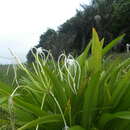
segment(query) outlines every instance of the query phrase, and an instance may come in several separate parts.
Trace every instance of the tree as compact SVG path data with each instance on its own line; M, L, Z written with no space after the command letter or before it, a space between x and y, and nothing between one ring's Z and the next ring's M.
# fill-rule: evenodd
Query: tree
M81 5L81 6L83 10L77 10L77 12L75 16L71 18L61 25L59 27L57 31L53 30L54 29L49 29L44 33L40 36L40 40L38 45L35 47L41 47L48 50L52 50L51 51L56 60L63 51L67 54L72 53L74 50L79 55L84 49L88 42L90 41L92 32L91 34L92 27L95 27L101 39L104 37L105 39L105 45L106 45L113 39L119 35L123 33L127 33L124 39L114 50L116 51L120 51L120 52L125 50L125 45L126 43L130 43L130 22L129 24L130 18L130 2L127 0L92 0L91 4L89 5Z

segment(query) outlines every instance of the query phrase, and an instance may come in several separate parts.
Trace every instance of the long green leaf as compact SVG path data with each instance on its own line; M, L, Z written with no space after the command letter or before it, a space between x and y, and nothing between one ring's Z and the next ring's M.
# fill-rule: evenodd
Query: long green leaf
M97 33L93 27L93 32L92 43L92 47L91 51L92 49L91 56L89 62L89 66L91 71L94 72L100 71L102 67L102 44L99 40L98 34Z
M106 113L102 114L102 115L99 121L99 126L101 129L105 127L103 126L107 125L105 124L112 120L117 118L122 119L130 120L130 112L128 111L121 111L123 112L112 113L114 114L110 113Z
M102 52L103 56L104 55L109 51L113 48L111 47L113 47L119 43L123 38L125 35L124 33L123 35L122 35L118 37L112 41L105 47L104 48Z
M59 115L51 115L49 116L44 116L30 122L17 129L18 130L25 130L29 128L31 128L37 126L38 123L38 125L42 124L55 123L59 122L63 122L61 116Z
M80 126L74 126L68 129L69 130L86 130Z
M0 93L3 95L10 96L11 92L12 94L13 88L13 87L6 84L0 81Z
M35 115L39 116L48 115L45 111L41 110L40 107L38 107L34 105L24 101L16 97L15 96L13 100L15 103L13 104L19 107L19 108L23 108L22 109L34 114Z
M97 74L94 74L91 78L85 91L85 94L83 107L82 122L81 122L84 128L90 128L90 127L92 123L93 117L95 113L95 112L97 109L98 100L99 86L100 73L95 73Z
M127 90L130 86L129 87L130 83L130 80L129 82L130 76L130 72L128 72L124 77L124 79L121 79L117 85L117 86L113 92L112 97L113 108L115 108L119 103L124 94L128 91Z
M92 42L92 40L91 40L85 49L80 56L78 56L76 60L78 61L81 67L85 67L83 66L88 56L89 52Z

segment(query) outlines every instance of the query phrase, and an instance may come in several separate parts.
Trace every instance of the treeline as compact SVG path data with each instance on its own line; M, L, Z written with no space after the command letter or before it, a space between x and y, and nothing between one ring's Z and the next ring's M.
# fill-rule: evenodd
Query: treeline
M57 59L60 54L64 52L64 53L68 54L79 55L84 49L86 45L87 45L91 38L91 34L92 27L95 27L100 37L105 39L105 45L116 37L124 33L126 33L125 37L116 48L113 48L114 51L123 52L126 48L126 44L130 42L130 1L128 0L92 0L91 4L89 5L81 5L82 9L81 10L77 10L77 12L75 16L68 20L60 26L59 27L57 31L53 30L54 29L49 29L44 33L40 36L40 40L38 45L37 45L27 53L27 58L29 62L35 61L33 56L36 52L36 48L42 48L48 50L50 50L55 59Z

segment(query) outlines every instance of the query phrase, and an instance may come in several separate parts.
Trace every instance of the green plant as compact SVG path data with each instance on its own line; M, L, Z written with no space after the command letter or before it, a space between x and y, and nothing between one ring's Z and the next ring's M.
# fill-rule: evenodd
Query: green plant
M2 82L6 82L8 84L12 84L13 82L14 74L13 65L0 65L0 79Z
M10 125L13 130L34 130L60 130L64 128L64 130L116 130L114 129L123 130L130 129L130 110L129 112L130 104L129 102L130 98L130 68L129 70L130 58L122 62L113 61L112 63L106 66L104 58L104 55L125 36L123 35L119 37L110 43L103 49L103 44L104 40L100 41L97 34L95 30L93 29L92 39L84 51L80 56L75 59L71 56L68 57L71 58L71 64L67 61L67 57L63 54L59 57L58 64L53 60L48 59L52 55L48 52L46 59L42 60L40 59L38 54L35 55L36 62L32 64L32 68L28 69L24 64L19 63L19 68L23 70L27 74L23 76L19 85L14 89L13 89L5 84L0 82L0 94L3 101L0 104L2 104L2 109L8 113L9 117L5 123L10 122ZM5 121L5 118L0 118L0 121ZM91 47L91 55L89 56L89 51Z

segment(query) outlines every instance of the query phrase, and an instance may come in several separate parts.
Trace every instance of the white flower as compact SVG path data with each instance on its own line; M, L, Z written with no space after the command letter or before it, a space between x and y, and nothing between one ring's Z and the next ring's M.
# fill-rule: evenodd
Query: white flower
M66 61L66 63L70 65L74 65L75 62L74 59L71 59L67 58Z
M40 47L41 48L37 48L37 53L42 53L42 48Z

